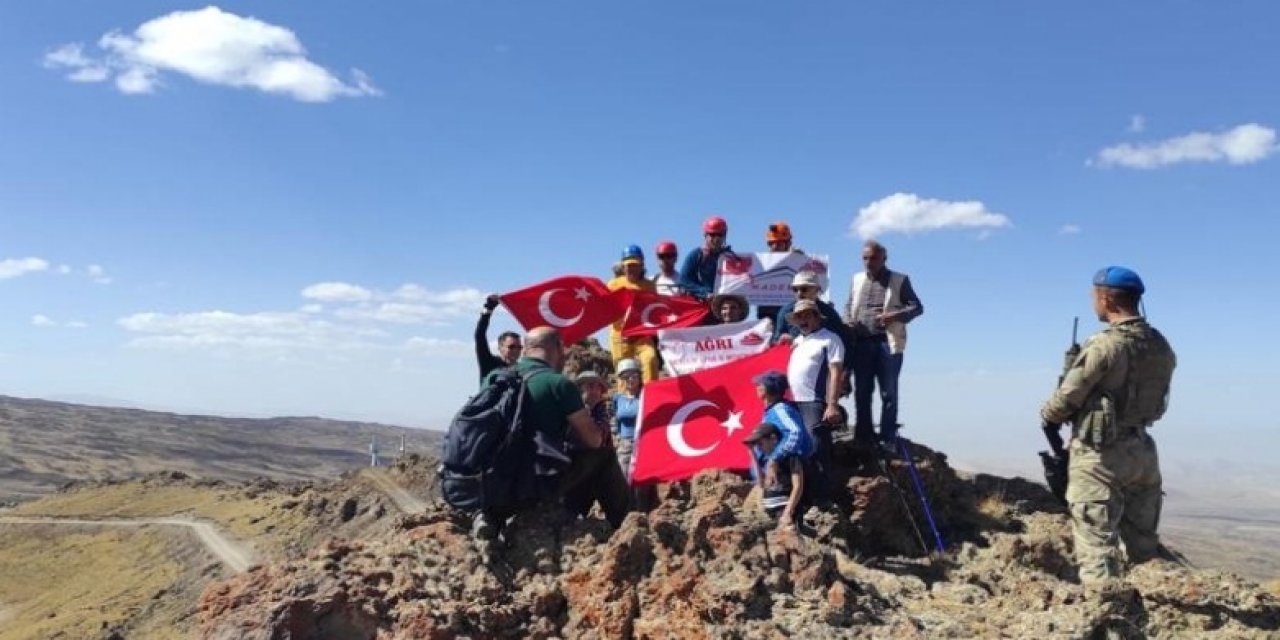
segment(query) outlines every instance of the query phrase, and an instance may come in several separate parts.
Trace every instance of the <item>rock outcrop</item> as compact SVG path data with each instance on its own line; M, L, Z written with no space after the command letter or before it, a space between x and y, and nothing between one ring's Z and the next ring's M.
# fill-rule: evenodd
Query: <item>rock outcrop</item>
M499 544L471 540L466 520L442 506L402 519L384 536L358 540L331 539L302 560L261 567L210 587L201 599L198 636L205 639L398 638L719 638L834 637L901 638L1278 637L1280 602L1258 586L1228 574L1156 562L1135 567L1128 580L1137 592L1124 602L1089 597L1075 580L1067 517L1042 487L1023 480L958 476L940 454L916 445L912 454L948 547L946 555L928 553L934 544L906 465L892 462L886 475L844 443L838 445L837 501L834 510L809 512L803 532L780 531L760 510L751 483L731 473L713 472L660 488L661 504L649 513L634 513L613 533L598 515L568 522L547 511L515 518Z

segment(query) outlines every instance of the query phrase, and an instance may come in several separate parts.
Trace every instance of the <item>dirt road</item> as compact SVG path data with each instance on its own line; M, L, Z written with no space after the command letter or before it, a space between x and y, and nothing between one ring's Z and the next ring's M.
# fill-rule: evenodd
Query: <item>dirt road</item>
M220 561L235 573L246 571L255 562L251 552L227 538L213 524L177 517L113 519L86 519L34 517L0 516L0 524L55 525L102 526L144 526L153 525L186 527L193 531L204 546Z
M427 504L398 485L384 470L375 468L367 468L362 471L364 476L369 479L385 494L389 497L403 513L416 513L426 510Z

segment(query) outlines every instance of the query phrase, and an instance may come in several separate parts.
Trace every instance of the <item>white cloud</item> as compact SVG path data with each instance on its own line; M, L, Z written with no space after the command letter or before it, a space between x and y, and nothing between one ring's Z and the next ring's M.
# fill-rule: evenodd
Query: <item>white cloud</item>
M1173 164L1197 162L1223 162L1233 165L1244 165L1258 162L1274 154L1280 147L1276 144L1276 130L1254 123L1248 123L1220 133L1196 132L1156 142L1141 144L1122 144L1102 149L1088 164L1106 167L1115 166L1139 169L1150 169Z
M93 264L95 265L89 265L86 270L87 275L96 283L101 284L108 284L112 283L113 279L106 275L105 269L100 265Z
M452 339L430 338L415 336L404 342L404 349L418 355L458 355L468 353L473 345L467 341Z
M138 313L119 319L118 324L125 330L146 335L129 342L130 346L170 348L231 347L254 349L268 348L285 349L333 349L358 348L366 344L366 339L376 333L338 325L298 312L262 312L245 314L222 311L206 311L190 313L169 314L153 312Z
M1081 233L1082 229L1078 225L1072 224L1066 224L1058 229L1059 235L1076 235Z
M373 293L366 288L342 282L321 282L303 288L302 297L327 302L359 302L373 299Z
M49 268L49 263L42 259L34 257L28 257L26 258L13 258L0 260L0 280L15 278L30 273L44 271Z
M990 212L981 201L963 201L955 202L922 198L914 194L896 193L863 207L850 225L851 234L865 238L870 238L893 232L909 233L924 232L948 228L997 228L1011 226L1009 218L1003 214Z
M202 351L224 356L238 355L253 359L290 358L306 354L330 360L350 356L377 354L434 355L467 354L470 342L443 337L408 336L391 332L399 325L448 325L454 318L473 315L484 295L470 287L433 291L410 283L390 292L374 290L344 282L320 282L304 288L302 296L327 303L309 302L292 311L269 311L238 313L218 310L183 313L142 312L120 318L117 324L135 335L127 346L152 349Z
M64 44L47 53L43 60L46 67L68 70L68 79L79 82L101 82L114 77L117 89L126 94L147 94L155 91L165 72L178 73L204 83L240 88L253 88L264 92L286 95L303 102L326 102L339 97L378 95L382 94L363 71L352 69L350 81L343 81L330 71L307 59L305 47L291 30L251 17L244 17L210 6L195 11L177 11L144 22L130 34L112 31L102 36L97 44L102 57L87 56L81 43Z
M399 324L420 324L432 322L441 322L461 315L456 308L425 304L416 304L391 302L340 309L335 313L339 318L350 320L368 320Z
M1133 133L1143 133L1146 129L1146 118L1141 114L1135 114L1130 117L1130 122L1127 131Z
M450 320L473 315L486 296L475 288L458 288L441 291L432 291L415 284L405 284L390 293L374 292L371 301L337 310L334 314L339 318L355 321L373 321L400 324L419 324L430 323L443 324Z
M33 326L40 327L54 327L58 324L50 318L42 314L37 314L32 316L30 321Z
M455 305L474 305L484 300L485 294L474 288L457 288L439 292L434 292L416 284L409 283L403 285L392 292L391 297L396 299L450 306Z

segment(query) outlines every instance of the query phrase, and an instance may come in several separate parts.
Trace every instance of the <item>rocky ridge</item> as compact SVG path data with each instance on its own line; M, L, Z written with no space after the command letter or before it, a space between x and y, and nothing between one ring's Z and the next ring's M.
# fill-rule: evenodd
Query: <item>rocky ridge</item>
M661 505L649 513L633 513L615 533L597 516L557 525L553 515L541 512L515 519L507 533L508 544L487 545L470 539L466 520L442 505L401 519L383 536L326 541L304 558L262 567L207 588L200 604L198 637L209 639L298 638L699 638L847 637L896 638L1040 637L1275 638L1280 631L1280 601L1257 585L1228 574L1158 561L1135 567L1128 580L1141 596L1120 605L1088 597L1075 578L1067 516L1041 486L1018 479L957 476L940 454L918 445L912 453L949 545L946 556L926 556L906 514L921 515L904 463L891 463L887 475L861 465L850 443L838 443L838 512L810 511L806 533L780 531L760 510L750 482L722 471L661 487Z

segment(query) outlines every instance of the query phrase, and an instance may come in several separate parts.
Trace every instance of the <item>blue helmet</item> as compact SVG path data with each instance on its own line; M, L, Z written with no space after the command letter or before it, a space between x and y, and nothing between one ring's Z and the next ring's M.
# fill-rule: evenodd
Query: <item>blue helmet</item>
M1117 266L1108 266L1098 271L1093 278L1093 286L1125 290L1141 295L1145 293L1145 287L1143 282L1136 272L1125 267Z
M640 246L633 244L624 248L620 259L624 261L631 260L644 261L644 255Z

